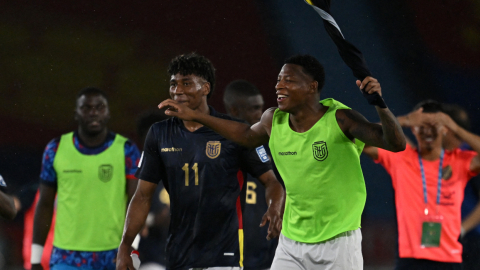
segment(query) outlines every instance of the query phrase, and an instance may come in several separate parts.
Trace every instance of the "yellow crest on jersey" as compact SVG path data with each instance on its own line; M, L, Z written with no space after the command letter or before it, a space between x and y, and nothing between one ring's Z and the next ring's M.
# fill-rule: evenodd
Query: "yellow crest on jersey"
M219 141L208 141L206 147L206 154L209 158L213 159L217 158L220 154L221 150L221 142Z

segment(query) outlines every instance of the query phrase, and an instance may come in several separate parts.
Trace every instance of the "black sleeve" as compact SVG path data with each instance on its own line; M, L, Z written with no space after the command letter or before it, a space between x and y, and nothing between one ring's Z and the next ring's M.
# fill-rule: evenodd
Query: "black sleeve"
M263 174L269 170L272 170L271 162L263 146L251 149L243 148L242 153L242 167L241 169L246 171L250 174L256 178Z
M163 162L158 151L158 138L156 138L155 127L157 125L152 125L149 130L145 140L144 150L142 153L135 176L139 179L158 184L162 179L165 175L165 171Z

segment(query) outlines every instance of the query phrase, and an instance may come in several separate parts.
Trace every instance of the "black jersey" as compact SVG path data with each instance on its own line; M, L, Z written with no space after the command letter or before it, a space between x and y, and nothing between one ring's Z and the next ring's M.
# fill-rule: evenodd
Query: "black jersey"
M265 162L260 159L255 149L247 149L225 138L205 126L193 132L187 130L180 119L174 117L167 120L154 124L150 129L147 135L143 154L136 175L139 179L155 183L162 181L170 196L171 218L166 250L167 269L182 269L202 267L229 266L243 266L243 235L242 212L240 193L242 187L245 183L244 178L245 172L257 177L271 169L269 162ZM210 106L210 115L226 119L233 119L217 112Z
M243 215L245 240L244 265L244 270L254 270L269 269L272 263L278 243L278 237L267 241L266 237L268 233L268 223L263 227L258 227L264 215L268 208L265 195L265 189L262 183L256 178L248 174L246 181L245 189L241 191L246 199ZM266 145L256 148L257 152L262 159L267 160L271 160L271 155L267 144ZM274 163L271 164L278 180L282 183L281 179L275 168Z

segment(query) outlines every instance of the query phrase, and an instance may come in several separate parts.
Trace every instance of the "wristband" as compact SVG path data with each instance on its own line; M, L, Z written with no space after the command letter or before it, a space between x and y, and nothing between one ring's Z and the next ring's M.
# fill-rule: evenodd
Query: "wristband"
M31 264L40 264L41 262L42 257L44 248L42 245L33 243L31 247L31 258L30 260Z

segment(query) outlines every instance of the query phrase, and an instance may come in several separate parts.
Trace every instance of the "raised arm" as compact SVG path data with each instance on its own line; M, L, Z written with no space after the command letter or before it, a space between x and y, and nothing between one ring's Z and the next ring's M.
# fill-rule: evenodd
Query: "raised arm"
M262 116L260 122L250 127L249 125L235 121L228 120L215 117L205 114L196 113L186 106L171 99L168 99L159 104L159 109L168 108L165 112L165 114L179 118L188 121L195 121L208 127L226 138L239 144L251 148L256 147L267 143L269 138L274 109L268 109Z
M265 187L265 191L266 201L268 208L262 219L260 226L263 227L268 221L269 223L267 238L267 240L272 239L279 236L282 226L282 218L284 203L284 191L282 185L278 181L275 176L272 169L263 174L258 178L262 183Z
M442 125L450 130L463 141L467 143L477 154L472 160L470 166L470 170L479 173L480 171L480 136L472 133L464 129L458 125L446 114L442 112L435 113L429 114L429 119L427 120L438 127Z
M367 145L377 147L394 152L404 151L406 144L405 136L398 121L391 111L387 108L382 108L375 106L376 109L381 121L381 125L369 122L359 113L353 110L337 110L337 121L344 132L348 137L358 139L362 141ZM380 85L376 79L368 76L363 82L357 81L357 86L361 89L365 89L368 94L377 93L381 96L381 89Z
M131 246L136 236L140 231L144 224L147 216L150 209L152 196L154 193L157 185L148 181L140 180L139 179L136 191L128 207L122 239L118 250L116 270L121 270L134 269L130 256Z

